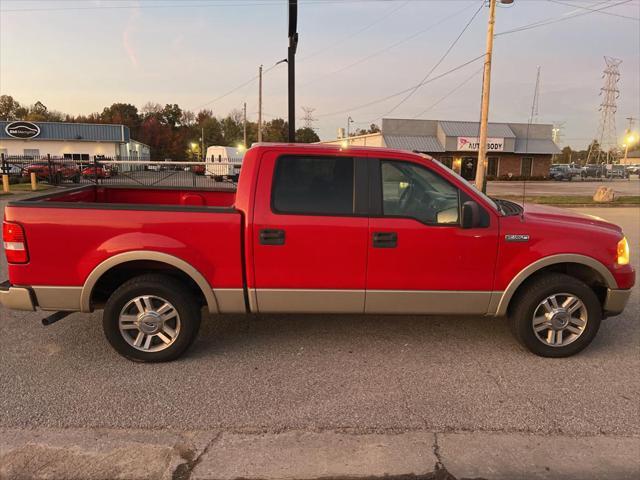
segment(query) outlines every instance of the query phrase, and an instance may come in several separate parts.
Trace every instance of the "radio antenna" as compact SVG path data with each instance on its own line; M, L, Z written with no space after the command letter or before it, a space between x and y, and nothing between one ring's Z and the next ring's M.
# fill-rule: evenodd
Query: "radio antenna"
M531 124L537 119L539 106L540 86L540 73L541 67L537 65L537 72L534 93L531 108L531 112L527 124L525 142L525 154L529 154L528 145ZM527 174L526 171L523 177L522 208L521 218L524 219L524 215L526 194L526 186ZM530 167L533 168L533 160ZM529 174L530 176L531 171L530 169Z

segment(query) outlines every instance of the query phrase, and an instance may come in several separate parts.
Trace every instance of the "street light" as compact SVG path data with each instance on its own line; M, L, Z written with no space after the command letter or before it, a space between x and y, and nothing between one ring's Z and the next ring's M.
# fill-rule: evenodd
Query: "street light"
M490 87L491 67L494 35L495 15L495 11L497 2L506 5L514 4L514 0L489 0L489 17L486 44L486 52L482 90L481 118L480 125L478 156L475 183L477 188L484 192L486 191L486 166L487 160L486 156L487 150L488 122Z
M629 147L634 145L638 140L639 136L634 133L634 132L627 130L627 132L623 146L625 148L625 152L623 162L625 165L628 159L628 153Z
M262 86L263 80L262 82L263 76L263 65L259 65L259 88L258 111L258 142L262 142L262 90L263 90ZM283 63L287 63L288 59L282 59L267 69L265 73L276 67L278 65Z

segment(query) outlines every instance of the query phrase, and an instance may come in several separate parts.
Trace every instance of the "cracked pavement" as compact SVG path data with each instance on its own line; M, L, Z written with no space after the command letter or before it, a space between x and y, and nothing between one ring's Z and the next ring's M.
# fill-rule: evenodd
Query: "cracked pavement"
M640 380L638 376L640 361L639 291L636 285L626 314L605 321L594 343L580 355L565 359L544 359L531 355L514 341L504 320L474 317L312 316L283 315L206 317L192 351L181 360L169 364L147 365L131 363L113 352L102 335L99 314L75 314L49 327L40 326L41 313L0 311L0 438L9 433L23 439L53 432L147 432L151 435L188 435L220 435L207 455L200 455L206 442L198 444L191 459L158 448L153 455L165 455L193 479L203 472L231 436L260 439L270 435L338 435L342 438L392 438L399 441L405 435L428 435L428 459L422 458L423 473L433 472L439 461L458 477L448 464L454 435L522 436L529 438L565 438L590 439L587 445L620 440L635 442L640 434ZM636 270L640 253L640 210L635 208L594 208L577 210L599 216L623 226L629 239ZM4 256L0 262L0 278L7 278ZM4 452L14 452L15 445L6 445Z

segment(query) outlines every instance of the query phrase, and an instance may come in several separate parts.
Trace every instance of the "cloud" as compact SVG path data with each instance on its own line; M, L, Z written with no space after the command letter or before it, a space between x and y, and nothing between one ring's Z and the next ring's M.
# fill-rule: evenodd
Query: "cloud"
M139 25L138 19L140 16L140 9L138 8L139 4L137 4L135 8L131 10L131 13L122 34L122 41L123 47L130 61L133 68L138 68L138 60L136 52L131 40L131 36L138 29Z

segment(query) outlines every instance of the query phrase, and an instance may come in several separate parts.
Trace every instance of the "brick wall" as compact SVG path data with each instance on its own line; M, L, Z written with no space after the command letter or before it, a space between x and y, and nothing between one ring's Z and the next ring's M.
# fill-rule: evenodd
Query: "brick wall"
M499 177L508 175L510 172L514 176L521 176L521 158L528 156L533 158L531 176L537 177L548 176L549 167L551 163L551 155L522 155L506 154L500 156L500 160L498 170L498 175Z

